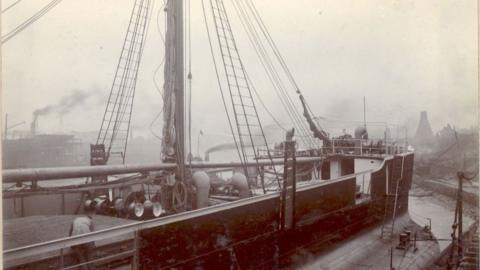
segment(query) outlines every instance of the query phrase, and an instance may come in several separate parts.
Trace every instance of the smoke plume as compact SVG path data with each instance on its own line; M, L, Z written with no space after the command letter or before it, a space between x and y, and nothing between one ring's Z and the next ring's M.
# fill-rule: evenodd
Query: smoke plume
M63 96L58 103L53 105L51 104L39 109L36 109L33 113L34 118L37 118L39 116L48 115L54 113L60 115L64 115L72 111L72 110L85 104L85 100L93 94L93 91L83 91L76 89L72 91L70 95Z

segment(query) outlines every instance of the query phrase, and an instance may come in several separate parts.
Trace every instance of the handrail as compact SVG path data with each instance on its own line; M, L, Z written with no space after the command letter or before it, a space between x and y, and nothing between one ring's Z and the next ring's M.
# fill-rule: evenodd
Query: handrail
M301 149L297 150L297 155L300 155L300 153L304 153L308 154L312 150L318 153L331 154L335 154L340 153L346 155L373 156L382 156L394 154L396 155L400 154L409 153L408 145L404 144L400 144L390 143L387 141L380 145L368 142L373 142L372 140L360 139L356 139L352 138L350 139L331 139L331 145L319 147L318 149ZM275 156L279 156L283 155L284 149L259 149L259 154L264 152L271 151ZM345 145L340 143L352 143L352 145Z

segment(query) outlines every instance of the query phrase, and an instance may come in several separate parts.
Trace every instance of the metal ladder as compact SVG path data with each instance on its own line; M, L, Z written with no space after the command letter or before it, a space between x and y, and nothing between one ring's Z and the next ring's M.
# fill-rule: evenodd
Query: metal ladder
M384 212L383 223L381 231L381 238L386 240L390 240L393 235L396 215L398 198L399 196L399 187L401 182L403 178L404 158L403 156L400 165L393 159L393 166L392 175L390 178L387 171L387 178L396 179L396 183L388 183L388 192L385 199L385 207ZM400 175L396 174L399 170Z
M103 118L101 126L96 143L97 145L104 144L108 162L112 155L120 158L121 163L125 163L125 157L130 129L131 116L138 72L144 43L146 26L151 0L136 0L133 7L127 32L124 41L121 54L117 66L116 71Z
M463 257L460 261L459 268L457 269L479 269L480 263L479 245L478 224L478 219L474 224L473 226L475 226L468 245L467 245L463 255Z
M222 0L211 0L210 3L217 36L227 84L236 126L236 130L233 135L235 139L239 144L239 150L241 161L244 164L253 158L257 163L260 155L258 151L260 148L267 149L267 153L268 157L273 164L272 156L269 150L266 138L262 127L251 91L250 83L238 50L224 4ZM246 167L244 167L244 171L249 181L256 181L256 175L250 175ZM265 191L265 184L261 176L261 182L264 193ZM257 165L257 173L260 173L260 169Z

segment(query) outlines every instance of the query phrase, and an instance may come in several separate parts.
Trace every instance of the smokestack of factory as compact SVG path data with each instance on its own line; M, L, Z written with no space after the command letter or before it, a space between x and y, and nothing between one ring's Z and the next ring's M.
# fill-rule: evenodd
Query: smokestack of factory
M427 112L425 111L421 111L420 114L420 119L415 135L414 139L414 143L417 148L428 147L432 145L433 145L433 143L434 135L430 124L428 119Z
M69 95L63 96L57 104L50 104L38 109L33 112L33 120L30 126L31 128L31 134L33 138L38 132L38 116L46 116L56 114L60 117L60 126L64 125L63 124L63 116L69 113L77 107L83 106L88 98L94 93L93 91L87 92L76 89L71 91Z
M37 117L38 119L37 115L34 115L33 120L30 125L30 127L31 137L37 136L36 135L37 131Z

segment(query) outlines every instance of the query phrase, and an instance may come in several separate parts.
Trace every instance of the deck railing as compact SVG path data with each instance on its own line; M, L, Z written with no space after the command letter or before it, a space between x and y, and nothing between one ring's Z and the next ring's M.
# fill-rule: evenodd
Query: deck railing
M326 146L322 146L316 149L304 149L306 150L298 149L296 155L300 157L325 156L339 154L361 156L379 156L401 154L409 152L408 144L404 142L390 141L385 142L381 141L374 142L373 140L357 139L332 139L330 145ZM284 152L283 149L270 149L270 154L275 158L283 156ZM261 159L268 157L267 149L258 149L257 156Z

